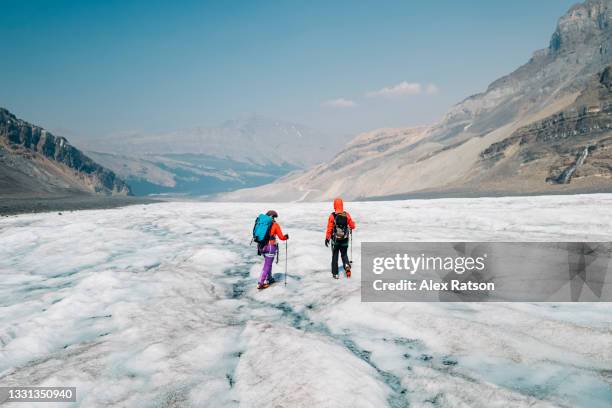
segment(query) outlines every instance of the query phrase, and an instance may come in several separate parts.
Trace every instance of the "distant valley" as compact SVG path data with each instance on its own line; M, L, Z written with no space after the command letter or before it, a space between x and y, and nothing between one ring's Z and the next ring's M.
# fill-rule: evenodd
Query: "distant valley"
M269 183L296 170L303 170L330 159L343 148L349 137L332 137L302 125L270 119L259 115L250 115L239 119L228 121L216 127L202 127L158 134L122 134L100 140L77 138L74 142L86 151L88 155L126 180L136 195L161 194L199 196L225 192Z
M182 153L166 154L149 154L129 156L113 153L103 153L90 151L86 153L99 163L111 169L125 179L134 194L139 196L148 195L167 195L200 196L235 190L246 187L267 184L299 168L286 162L280 164L244 162L201 154Z

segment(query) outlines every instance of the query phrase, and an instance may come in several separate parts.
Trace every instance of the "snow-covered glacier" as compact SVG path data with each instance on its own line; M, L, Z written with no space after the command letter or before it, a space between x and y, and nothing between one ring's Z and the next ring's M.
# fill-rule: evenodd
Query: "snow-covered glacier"
M0 385L77 386L77 402L65 406L98 407L384 407L609 407L612 400L612 304L600 303L361 303L360 298L359 244L364 241L612 241L612 195L561 196L346 203L356 223L353 279L333 280L329 271L330 253L324 246L323 230L332 203L253 204L180 202L133 206L118 209L23 215L0 219ZM273 273L281 282L262 292L255 288L262 261L249 241L254 217L271 208L279 211L279 223L289 235L287 286L283 284L285 245Z

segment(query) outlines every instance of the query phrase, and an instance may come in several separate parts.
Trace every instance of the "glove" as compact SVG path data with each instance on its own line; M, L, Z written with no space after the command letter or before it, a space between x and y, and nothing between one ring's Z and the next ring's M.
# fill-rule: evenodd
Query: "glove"
M288 240L289 238L289 234L285 234L285 239Z
M328 247L329 247L330 240L329 239L325 239L325 246Z

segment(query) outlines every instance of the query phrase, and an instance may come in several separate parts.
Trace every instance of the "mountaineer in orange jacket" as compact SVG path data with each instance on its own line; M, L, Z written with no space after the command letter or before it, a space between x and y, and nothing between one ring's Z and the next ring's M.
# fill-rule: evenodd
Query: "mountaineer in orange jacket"
M338 279L338 255L340 252L347 279L351 277L351 265L347 253L352 230L356 229L356 225L348 212L344 211L342 198L336 198L333 203L334 207L334 211L328 218L326 231L325 246L328 247L331 239L332 247L332 261L331 265L332 275L334 279Z

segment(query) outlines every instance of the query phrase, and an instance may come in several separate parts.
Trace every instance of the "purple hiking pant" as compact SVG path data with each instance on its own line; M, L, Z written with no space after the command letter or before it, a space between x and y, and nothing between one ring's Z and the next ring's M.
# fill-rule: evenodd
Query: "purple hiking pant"
M259 281L259 284L263 285L265 281L271 277L272 267L277 250L277 246L273 243L272 245L268 244L263 249L264 262L261 274Z

